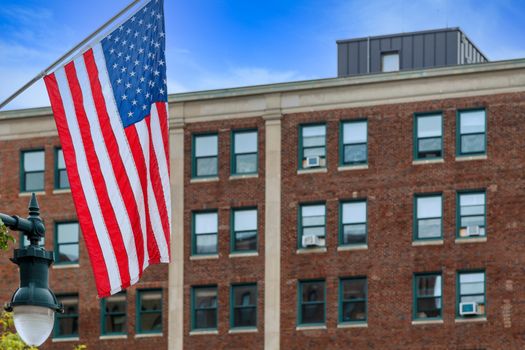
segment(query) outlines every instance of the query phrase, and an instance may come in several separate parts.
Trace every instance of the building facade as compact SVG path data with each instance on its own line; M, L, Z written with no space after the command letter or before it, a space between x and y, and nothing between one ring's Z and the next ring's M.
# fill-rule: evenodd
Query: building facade
M61 260L51 271L51 287L71 307L70 318L43 347L47 349L70 349L74 343L83 343L92 348L247 349L516 349L525 348L525 299L522 248L525 244L525 122L525 60L507 61L173 95L169 96L171 177L173 205L172 264L149 267L140 283L109 302L97 300L92 273L81 236L75 240L75 212L63 176L58 150L60 146L49 108L0 113L0 211L22 215L26 211L28 190L36 190L48 230L45 243ZM3 253L1 296L7 301L17 284L16 271ZM77 334L71 331L77 317Z

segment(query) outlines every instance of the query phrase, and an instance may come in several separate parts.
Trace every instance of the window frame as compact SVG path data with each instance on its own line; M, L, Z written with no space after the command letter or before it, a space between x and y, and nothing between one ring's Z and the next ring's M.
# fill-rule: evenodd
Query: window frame
M230 155L231 153L230 166L230 173L232 176L253 175L258 174L259 166L259 134L257 128L250 128L246 129L236 129L231 131L230 139L231 141L231 150ZM246 134L249 133L255 133L256 139L256 152L240 153L235 153L235 136L238 134ZM255 165L255 172L240 172L242 173L237 172L237 155L255 155L256 160Z
M413 130L413 154L414 160L435 160L444 159L444 131L445 127L444 120L444 114L442 110L435 111L423 112L418 112L414 113ZM441 157L427 157L421 158L418 156L419 152L419 140L421 139L436 138L434 137L418 137L418 122L420 117L426 117L435 116L440 114L441 120Z
M339 227L338 232L339 230L338 237L338 244L340 247L353 246L368 245L368 228L369 230L368 223L368 198L355 198L357 199L339 200L339 218L338 223ZM351 244L350 243L346 244L343 243L344 232L343 215L343 208L344 204L349 203L358 203L363 201L365 204L365 213L366 217L365 226L365 243L361 243Z
M339 127L339 166L357 166L368 165L368 119L366 118L358 118L360 119L341 120ZM366 136L366 143L352 143L344 144L344 128L345 124L361 123L365 122L367 131ZM365 161L361 162L345 162L344 157L344 149L346 145L361 145L364 144L366 148Z
M235 207L231 208L230 213L230 252L234 254L237 253L251 253L258 252L259 244L259 212L257 206L251 206L247 207ZM235 212L240 211L250 211L255 209L256 213L256 226L255 230L256 234L256 248L248 250L239 250L235 249L236 237L236 232L252 232L250 231L235 231Z
M456 239L461 240L465 240L481 238L487 238L487 193L486 189L470 189L466 190L460 190L456 191ZM485 229L485 233L483 236L473 237L461 237L460 234L461 225L461 221L462 215L461 217L460 197L464 194L484 194L484 223L483 228Z
M413 274L413 296L412 319L415 320L443 320L443 305L444 307L443 298L444 280L442 271L435 271L433 272L419 272ZM435 299L438 297L419 297L418 294L417 281L418 277L427 277L429 276L441 276L441 281L440 296L441 302L440 315L437 317L418 317L417 314L418 309L417 308L417 303L419 299Z
M105 309L107 301L107 299L112 297L101 298L100 306L101 326L101 330L100 334L103 336L124 335L127 335L129 330L128 327L128 298L127 291L123 291L113 295L115 296L121 294L125 294L125 299L126 307L124 313L118 312L119 313L113 312L106 313ZM125 317L125 332L106 332L106 316L111 315L115 316L124 315Z
M20 193L25 193L38 192L45 191L45 163L46 159L45 152L45 148L37 148L33 149L25 149L20 151L20 171L19 175L20 179ZM43 152L44 162L44 169L40 171L30 171L26 172L24 167L25 163L24 155L27 153L35 153L37 152ZM43 187L38 189L26 190L26 174L30 173L42 173L43 177Z
M303 136L303 129L307 127L324 126L325 130L325 136L324 148L325 154L324 158L325 162L325 165L320 166L313 169L320 169L327 168L327 132L328 130L326 122L314 122L312 123L299 124L299 133L298 137L299 139L298 146L299 150L298 155L298 169L300 170L311 169L313 168L307 168L303 167L304 150L310 148L319 148L317 147L304 147L303 142L304 137Z
M366 324L368 321L368 280L367 276L353 276L349 277L339 277L338 300L338 324ZM357 299L349 301L350 300L343 300L343 282L353 280L362 280L363 278L365 281L365 299ZM365 306L365 319L363 320L343 321L343 310L344 308L342 304L350 302L363 302L364 300Z
M386 73L397 72L401 71L401 65L402 67L401 61L401 57L400 50L389 50L385 51L381 51L380 54L380 73ZM398 60L398 68L397 70L393 70L385 71L384 68L383 57L389 55L395 55L393 54L397 54Z
M219 251L219 213L218 209L211 209L207 210L192 211L191 230L191 256L210 256L217 255ZM209 214L214 212L217 216L217 230L215 234L217 238L216 248L215 252L209 253L197 253L197 249L196 218L197 214ZM207 235L212 235L210 234L204 234Z
M70 314L60 313L56 313L52 334L52 339L60 339L79 338L79 332L80 326L77 330L77 333L73 334L65 335L58 335L58 324L60 319L76 318L78 324L80 321L80 301L78 293L65 293L56 295L58 301L62 297L77 297L77 314Z
M80 265L80 240L81 230L80 225L78 220L67 220L65 221L56 221L54 224L53 248L55 258L55 265ZM59 245L72 245L76 243L58 243L58 226L64 224L71 224L75 223L78 225L78 240L76 244L78 247L78 260L73 262L62 262L58 261L59 253Z
M218 330L219 312L219 292L218 285L200 285L196 286L191 286L190 299L191 297L190 304L190 312L191 310L190 321L191 331L213 331ZM216 310L216 315L215 319L216 326L213 328L195 328L196 318L195 297L195 293L197 289L211 289L215 289L216 295L216 308L205 308L205 310L209 310L214 309Z
M298 213L297 228L298 232L297 249L302 250L307 250L310 248L303 247L302 244L303 231L304 225L303 227L302 208L305 206L313 206L324 205L325 209L324 220L324 224L325 236L324 234L325 243L324 247L317 247L320 248L325 248L327 247L326 240L326 226L327 222L326 217L326 202L322 201L321 201L316 202L300 203L298 207ZM310 227L321 227L319 226L307 226Z
M206 132L204 133L196 133L192 134L191 143L191 179L197 179L214 178L219 176L219 132ZM217 136L217 155L213 156L196 157L196 139L199 137L205 137L208 136ZM203 158L215 158L217 165L217 173L210 175L197 175L197 160Z
M135 330L136 334L162 334L164 329L163 314L163 307L164 295L162 288L149 288L145 289L137 289L136 296L136 321ZM156 311L146 310L148 311L142 311L142 303L141 294L150 292L160 292L160 310ZM141 325L141 316L144 314L160 314L161 320L161 331L146 331L142 330Z
M487 107L475 107L473 108L458 109L456 112L456 156L460 157L464 157L480 155L487 155L487 128L488 124L487 119ZM462 144L461 141L461 137L464 135L471 135L482 134L480 133L471 133L461 134L461 112L473 112L475 111L484 111L484 150L481 152L470 152L464 153L461 149Z
M444 197L442 192L434 192L430 193L415 193L413 197L413 241L426 241L439 240L443 240L444 234L443 235L444 230L443 226L444 226L443 218L444 210ZM418 223L419 223L418 215L417 202L418 198L436 197L441 196L441 216L439 217L441 221L441 225L440 236L436 237L432 237L424 238L419 237L419 227ZM435 217L431 218L425 218L420 220L436 219Z
M307 279L305 280L298 280L298 285L297 292L298 290L297 317L297 326L324 326L326 323L326 304L327 294L326 279ZM323 304L323 322L319 323L304 323L302 317L303 317L302 312L303 300L302 296L303 288L304 283L318 283L323 282L324 297L322 302L309 302L312 304Z
M462 319L467 318L483 318L487 316L487 305L488 307L487 298L487 275L485 269L462 269L456 271L456 308L455 306L456 314L456 318ZM479 315L473 315L465 317L460 315L459 308L460 301L461 297L460 276L462 274L470 274L473 273L483 273L484 277L484 291L483 295L484 299L484 313ZM479 294L467 294L470 295L481 295Z
M234 330L245 329L258 329L258 302L259 298L258 293L258 286L257 282L250 283L249 281L245 283L237 283L231 284L230 289L230 329L236 329ZM250 286L255 287L255 304L252 306L244 306L236 307L234 299L235 296L234 291L236 287L245 287ZM255 308L255 326L235 326L235 308Z
M66 172L66 176L68 176L67 173L66 167L62 168L59 168L58 155L59 151L62 151L63 154L63 148L61 147L55 147L54 152L54 189L59 190L69 189L71 188L70 183L68 187L61 187L60 184L60 171L64 171ZM69 182L69 177L68 179L68 184Z

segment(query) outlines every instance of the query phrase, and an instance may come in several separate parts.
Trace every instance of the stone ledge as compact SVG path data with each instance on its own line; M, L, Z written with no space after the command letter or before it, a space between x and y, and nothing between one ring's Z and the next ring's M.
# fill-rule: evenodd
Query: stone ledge
M247 174L245 175L231 175L229 178L229 180L234 180L251 179L260 177L257 175L259 174Z
M485 154L483 155L465 156L456 156L455 160L459 162L464 161L471 161L480 160L484 160L488 159L487 155Z
M412 242L412 246L428 246L443 245L444 243L443 239L433 239L431 240L420 240L414 241Z
M487 242L487 240L486 235L485 237L467 238L456 238L455 241L456 244L476 243L480 243Z
M351 251L366 250L368 249L368 245L366 244L361 244L357 245L351 245L339 246L337 249L337 251Z
M144 338L159 337L163 337L163 333L141 333L139 334L135 334L134 338Z
M227 332L230 334L235 334L252 333L257 333L258 331L258 329L256 328L246 328L242 329L243 328L239 329L231 329Z
M369 168L368 164L365 164L361 165L346 165L340 166L336 169L339 171L344 171L361 170L365 170Z
M320 168L302 169L298 170L297 173L299 175L303 174L320 173L327 173L327 168L325 167L318 167Z
M248 252L244 253L230 253L229 256L231 258L251 257L254 257L259 256L258 252Z
M413 160L412 163L414 165L434 164L444 163L444 159L443 158L439 158L437 159L423 159Z
M208 177L206 178L192 178L190 181L191 184L196 183L214 182L218 182L219 181L219 177Z
M470 318L456 318L455 321L457 323L462 323L479 322L486 322L488 318L484 317L472 317Z
M218 335L218 330L193 330L195 331L190 331L189 335L191 336L202 335Z
M213 254L215 255L198 255L190 256L189 260L196 260L194 261L200 260L217 259L219 258L219 255L217 254Z
M341 323L337 325L337 328L341 329L348 328L366 328L368 327L368 323L364 322L358 322L354 323Z
M302 254L319 253L325 253L327 252L327 248L325 247L320 247L316 248L301 248L296 251L296 254Z
M410 323L413 325L429 325L438 324L442 324L445 322L441 319L431 320L426 320L422 319L420 320L414 320Z

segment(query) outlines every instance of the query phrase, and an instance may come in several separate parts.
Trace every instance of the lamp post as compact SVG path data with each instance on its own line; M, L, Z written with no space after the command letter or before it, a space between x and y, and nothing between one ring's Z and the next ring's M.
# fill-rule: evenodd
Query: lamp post
M29 217L25 219L0 213L0 218L9 229L16 231L21 231L30 242L29 246L14 250L14 255L11 261L19 266L20 278L20 286L14 293L10 301L5 306L5 311L12 311L16 330L25 343L32 346L39 346L48 338L53 328L55 315L56 312L63 313L63 307L49 288L48 277L48 269L54 261L54 253L39 246L39 242L45 233L45 227L40 215L38 203L35 195L33 192L29 205Z

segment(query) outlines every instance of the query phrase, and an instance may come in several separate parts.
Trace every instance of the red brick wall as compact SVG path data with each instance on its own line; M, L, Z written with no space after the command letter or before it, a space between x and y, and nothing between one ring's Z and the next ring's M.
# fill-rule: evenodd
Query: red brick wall
M525 293L524 254L525 234L525 93L440 100L373 107L287 115L283 118L282 197L281 348L286 349L333 349L337 348L374 349L525 349ZM487 189L487 243L455 244L455 213L456 190ZM459 108L486 107L488 120L487 160L455 161L456 112ZM412 247L412 220L413 194L442 191L444 200L443 222L444 245ZM486 269L487 322L455 324L456 272L460 269ZM413 166L413 112L444 111L444 163ZM443 271L443 325L412 325L412 273ZM368 198L368 250L337 252L339 199ZM368 328L338 329L338 278L359 275L368 276ZM368 119L369 170L338 171L339 121L345 119L364 118ZM327 201L327 253L297 254L297 210L300 202ZM297 280L323 277L327 285L326 330L296 330L297 314ZM297 174L298 124L321 121L327 123L327 173ZM506 302L511 305L511 327L505 328L503 314Z
M79 268L50 269L50 287L57 294L79 293L79 330L80 340L76 342L53 343L50 338L41 349L72 349L73 344L87 344L89 349L158 349L167 347L168 310L167 265L150 266L145 272L140 283L128 289L127 295L128 305L128 337L124 340L100 340L100 301L97 297L94 280L86 248L81 236L79 248ZM70 194L53 194L54 184L54 148L60 145L57 137L7 141L0 141L0 212L13 215L27 216L28 196L19 197L20 150L24 150L45 148L45 195L37 195L41 211L41 216L45 221L46 227L45 246L47 250L53 250L54 225L56 221L75 220L76 214ZM163 288L163 323L164 337L156 337L135 339L135 290L143 288ZM0 302L7 302L18 286L19 279L16 266L7 259L12 255L12 248L8 252L0 253ZM14 247L18 248L18 241Z

